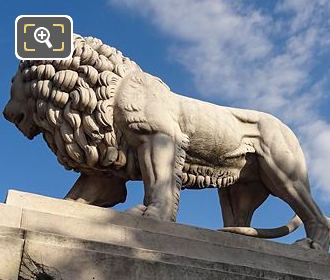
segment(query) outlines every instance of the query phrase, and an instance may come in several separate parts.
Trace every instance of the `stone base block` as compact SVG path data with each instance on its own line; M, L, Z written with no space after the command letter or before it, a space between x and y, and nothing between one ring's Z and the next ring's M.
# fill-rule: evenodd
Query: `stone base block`
M0 280L22 279L103 280L115 279L162 280L247 279L298 279L330 279L330 258L328 254L302 248L263 240L171 223L163 223L107 209L16 191L9 191L5 204L0 204Z

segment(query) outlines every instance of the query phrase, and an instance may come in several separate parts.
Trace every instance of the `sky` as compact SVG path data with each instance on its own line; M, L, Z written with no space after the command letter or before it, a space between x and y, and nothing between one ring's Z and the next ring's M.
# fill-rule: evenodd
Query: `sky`
M330 217L330 71L330 2L326 0L252 0L248 1L210 0L123 0L91 1L56 1L56 5L38 0L22 1L0 1L0 62L0 106L1 112L9 98L10 82L18 64L14 48L14 19L20 15L69 15L73 18L74 32L86 36L93 36L118 49L140 65L143 70L159 77L167 83L174 92L222 105L261 110L275 115L289 125L297 135L303 147L307 160L313 195L323 212ZM79 175L63 169L40 136L30 141L0 115L0 144L3 149L0 159L0 201L4 201L8 189L15 189L58 198L63 198ZM221 213L216 189L194 191L186 189L182 193L177 222L211 229L222 228ZM285 224L294 213L288 206L276 198L270 198L255 213L252 224L259 227L273 227ZM128 201L115 207L120 212L143 201L143 182L128 182ZM302 227L296 232L278 241L289 243L304 236L304 232Z

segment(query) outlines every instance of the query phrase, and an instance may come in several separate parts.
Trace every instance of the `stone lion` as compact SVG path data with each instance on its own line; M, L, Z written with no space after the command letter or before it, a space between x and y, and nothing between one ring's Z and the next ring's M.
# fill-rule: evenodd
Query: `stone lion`
M328 250L330 235L330 226L311 196L304 155L297 139L291 130L278 119L266 113L219 106L175 94L160 79L142 71L140 67L117 50L92 37L84 38L75 34L73 58L60 61L21 61L17 72L12 81L11 97L4 110L4 116L16 126L29 140L41 133L50 148L64 167L82 173L65 198L106 208L126 200L125 183L130 180L143 180L145 194L143 204L137 206L129 212L163 221L175 221L177 213L181 189L186 188L190 189L217 188L219 192L225 231L266 238L283 236L294 230L303 221L307 237L299 243L312 248ZM297 215L285 226L274 229L255 229L250 227L251 218L255 210L265 201L269 194L276 196L288 203Z

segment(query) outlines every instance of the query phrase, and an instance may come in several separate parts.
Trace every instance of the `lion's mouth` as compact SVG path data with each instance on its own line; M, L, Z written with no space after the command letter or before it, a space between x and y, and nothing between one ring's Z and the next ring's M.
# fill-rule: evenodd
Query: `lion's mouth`
M19 124L18 125L22 122L24 118L24 115L25 114L21 113L19 114L15 117L15 121L14 119L15 124Z

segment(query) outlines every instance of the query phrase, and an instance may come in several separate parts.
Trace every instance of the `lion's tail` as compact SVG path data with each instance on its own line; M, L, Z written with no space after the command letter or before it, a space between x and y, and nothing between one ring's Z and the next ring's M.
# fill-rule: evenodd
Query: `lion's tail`
M220 231L233 233L248 236L262 238L276 238L285 236L291 233L297 229L302 223L302 221L297 214L289 221L287 225L275 228L265 229L261 228L245 227L226 227L222 229L220 229Z

